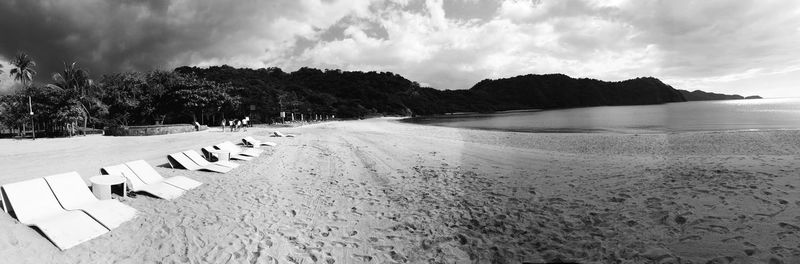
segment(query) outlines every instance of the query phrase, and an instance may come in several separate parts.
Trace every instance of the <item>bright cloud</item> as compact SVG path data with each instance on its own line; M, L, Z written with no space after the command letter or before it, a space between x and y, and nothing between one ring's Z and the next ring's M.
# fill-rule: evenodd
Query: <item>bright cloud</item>
M185 1L137 0L120 2L95 0L55 1L10 0L0 3L0 56L10 57L18 50L25 50L39 61L42 82L66 60L77 60L97 75L113 71L144 70L190 65L206 66L224 64L241 67L281 67L290 71L300 67L337 68L348 70L391 71L439 89L465 89L483 78L499 78L531 73L564 73L572 76L616 80L645 76L659 77L677 88L775 96L800 95L791 85L800 79L788 77L787 72L796 72L800 67L800 1L717 1L697 0L675 1L641 0L471 0L457 1L435 0L353 0L245 1L231 2L210 0ZM750 87L748 91L733 84L754 84L750 80L768 80L774 78L771 88Z

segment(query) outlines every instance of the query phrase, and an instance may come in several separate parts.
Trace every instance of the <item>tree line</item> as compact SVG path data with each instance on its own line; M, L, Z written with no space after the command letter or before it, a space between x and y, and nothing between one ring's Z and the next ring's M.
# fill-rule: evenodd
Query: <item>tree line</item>
M63 72L53 74L49 84L34 84L33 79L36 74L36 63L32 58L24 53L20 53L10 62L13 67L8 73L24 86L0 97L0 122L6 129L15 130L18 134L34 126L37 132L49 136L63 136L105 127L179 123L204 122L207 115L219 116L241 114L238 110L240 100L231 91L235 89L228 83L219 83L205 80L189 74L183 74L172 71L161 71L116 73L104 75L97 81L91 78L88 72L76 63L65 63Z
M303 67L293 72L286 72L276 67L256 69L234 68L226 65L203 68L183 66L170 71L127 72L106 74L95 80L76 63L65 63L63 72L54 74L49 84L34 84L32 80L36 73L33 59L20 52L12 62L12 68L8 73L24 86L11 94L0 97L0 122L7 128L20 130L28 124L35 123L38 130L53 136L70 134L72 129L82 126L82 131L106 127L185 123L196 122L207 125L217 125L224 119L249 117L252 123L269 123L283 121L278 113L293 113L296 119L323 116L342 118L361 118L378 115L412 116L441 114L455 112L485 112L522 109L544 109L588 106L652 104L687 101L680 92L654 78L639 78L618 82L607 82L591 79L576 79L562 74L526 75L494 80L486 79L465 90L439 90L421 85L392 72L324 70Z

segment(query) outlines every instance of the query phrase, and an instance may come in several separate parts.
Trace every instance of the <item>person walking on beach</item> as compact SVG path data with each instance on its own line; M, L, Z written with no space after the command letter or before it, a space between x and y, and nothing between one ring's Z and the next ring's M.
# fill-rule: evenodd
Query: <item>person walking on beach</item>
M226 128L227 122L227 120L226 119L222 119L221 124L222 128L222 132L224 132Z
M242 123L242 128L245 133L247 131L248 121L248 117L246 117L241 121Z

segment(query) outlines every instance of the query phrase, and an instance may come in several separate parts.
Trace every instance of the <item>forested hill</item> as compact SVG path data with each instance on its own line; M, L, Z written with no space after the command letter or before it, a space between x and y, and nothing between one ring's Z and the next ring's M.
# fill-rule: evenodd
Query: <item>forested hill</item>
M687 101L677 90L655 78L639 78L617 82L606 82L593 79L575 79L562 74L549 74L547 75L527 75L495 80L483 80L469 90L475 95L492 100L495 104L504 108L518 108L522 107L547 109L552 108L622 105L635 105L656 104Z
M575 79L562 74L527 75L495 80L484 80L467 90L439 90L424 87L397 74L385 72L355 72L302 68L295 72L287 73L278 68L258 69L239 69L226 66L215 66L210 68L182 67L176 69L178 73L191 74L211 81L232 83L242 100L242 106L255 105L256 109L266 111L284 111L325 113L336 114L341 117L357 117L373 114L404 115L414 114L419 115L438 114L450 112L491 111L536 108L542 109L591 106L656 104L685 101L684 97L676 90L655 78L640 78L618 82L607 82L591 79Z
M175 69L176 72L195 75L208 80L221 83L229 83L238 88L234 91L241 99L243 107L253 105L257 112L271 116L280 111L300 113L332 114L342 117L360 117L372 114L405 115L412 114L406 105L422 88L417 84L396 74L385 72L349 72L337 70L321 70L309 68L302 68L295 72L287 73L278 68L258 69L239 69L226 66L213 66L209 68L183 67Z
M715 93L701 91L701 90L690 91L684 90L678 90L684 97L688 101L695 101L718 100L725 100L748 99L761 99L761 96L752 96L744 97L737 94L731 95Z

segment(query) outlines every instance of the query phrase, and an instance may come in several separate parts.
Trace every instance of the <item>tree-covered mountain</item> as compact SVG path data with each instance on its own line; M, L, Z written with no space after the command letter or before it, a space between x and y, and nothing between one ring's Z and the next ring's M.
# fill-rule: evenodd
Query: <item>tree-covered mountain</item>
M761 96L752 96L744 97L740 95L736 94L732 95L722 94L709 92L705 92L700 90L691 91L685 90L678 90L684 97L688 101L695 101L718 100L726 100L749 99L761 99Z
M660 104L664 103L685 101L682 95L670 86L653 77L632 79L618 82L607 82L591 79L575 79L562 74L549 74L545 75L527 75L495 80L483 80L469 90L478 97L487 98L505 110L517 108L537 108L541 109L594 106L630 105Z
M527 75L495 80L483 80L468 90L440 90L424 87L397 74L385 72L357 72L303 68L287 74L278 68L260 69L239 69L226 66L215 66L210 68L182 67L175 69L178 73L189 74L215 82L228 83L237 88L233 91L242 98L242 106L246 108L251 104L259 116L271 116L280 111L303 113L328 113L343 117L361 117L372 114L403 115L424 115L454 112L477 112L537 108L542 109L610 105L631 105L654 104L686 101L679 92L655 78L640 78L617 82L607 82L591 79L575 79L562 74Z

